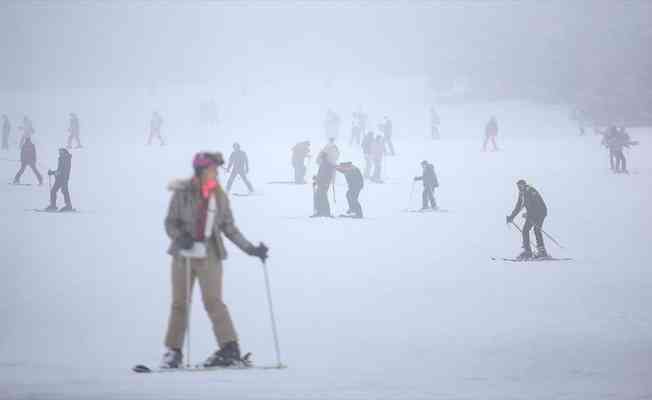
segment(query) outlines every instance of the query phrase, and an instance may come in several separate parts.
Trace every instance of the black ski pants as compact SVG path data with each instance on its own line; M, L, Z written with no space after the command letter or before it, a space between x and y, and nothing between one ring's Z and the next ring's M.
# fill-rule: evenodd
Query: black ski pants
M615 166L615 171L620 172L626 172L627 170L626 159L624 155L624 153L622 149L618 150L614 150Z
M422 209L426 209L430 207L433 209L437 209L436 201L434 197L434 193L435 187L433 186L428 186L424 185L424 187L422 197Z
M57 198L57 192L61 189L64 199L66 206L72 206L68 187L68 180L59 179L55 179L55 182L51 190L50 195L50 206L56 206Z
M522 241L523 249L527 250L531 249L530 244L530 232L534 227L534 231L537 247L539 249L543 249L545 248L543 240L542 230L543 222L547 215L534 215L532 216L528 215L522 229Z
M253 192L254 190L252 185L248 179L246 173L242 171L238 171L234 169L231 173L227 182L227 186L226 188L227 192L230 191L234 181L237 176L240 176L250 192Z
M23 162L22 161L20 170L17 173L14 179L14 183L19 183L21 177L25 170L28 166L31 168L33 172L36 176L39 183L39 186L42 182L42 177L36 166L34 162Z
M359 196L362 189L361 187L355 188L356 187L347 189L346 197L348 204L349 211L355 214L356 216L361 217L363 216L362 208L359 200Z

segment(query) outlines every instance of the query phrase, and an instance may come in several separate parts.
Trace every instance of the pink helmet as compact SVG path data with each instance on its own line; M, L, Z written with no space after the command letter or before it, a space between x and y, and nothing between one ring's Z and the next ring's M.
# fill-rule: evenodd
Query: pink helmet
M207 152L199 152L194 156L193 163L193 168L197 169L210 167L215 166L219 167L224 164L224 162L222 154L218 152L213 153Z

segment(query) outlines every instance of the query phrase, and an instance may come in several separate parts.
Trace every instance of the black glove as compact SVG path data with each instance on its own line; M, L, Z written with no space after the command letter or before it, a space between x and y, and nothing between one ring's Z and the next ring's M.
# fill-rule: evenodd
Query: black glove
M247 249L246 253L249 255L257 257L263 262L265 262L265 261L268 256L268 249L266 245L262 243L261 243L257 246L252 246Z
M50 176L55 174L55 171L51 170L48 170L48 175Z
M176 239L177 245L180 249L185 250L190 250L193 246L195 241L191 234L184 232L183 234Z
M509 216L506 216L506 223L508 224L513 222L513 217L511 215L507 215Z

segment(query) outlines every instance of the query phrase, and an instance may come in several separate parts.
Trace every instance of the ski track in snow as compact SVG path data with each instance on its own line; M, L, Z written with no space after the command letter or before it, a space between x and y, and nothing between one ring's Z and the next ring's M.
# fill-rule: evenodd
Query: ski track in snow
M440 106L442 141L427 141L426 107L405 104L394 119L398 156L387 159L386 176L391 184L367 184L360 197L367 219L312 219L312 185L267 185L292 178L288 149L307 132L296 130L267 143L244 139L249 132L262 132L269 119L256 126L223 125L224 134L215 138L171 115L166 130L169 146L142 147L147 132L103 130L88 120L82 133L85 149L74 151L70 191L78 214L52 216L22 211L46 206L48 193L43 187L0 186L4 278L1 282L0 399L458 399L652 399L652 295L650 202L652 198L652 158L646 145L649 129L630 131L642 144L628 151L628 164L638 173L627 176L609 174L607 153L596 136L576 137L575 128L560 108L506 102L491 104ZM270 245L269 267L285 369L140 375L129 372L133 364L158 364L169 308L169 260L163 222L169 197L168 180L189 175L191 154L200 149L217 148L227 152L237 138L250 156L252 184L264 194L232 200L237 224L250 240ZM225 272L225 300L232 312L243 350L253 352L255 361L268 365L274 358L261 266L229 243ZM492 256L514 257L519 250L520 235L503 220L515 204L517 178L525 178L542 193L550 209L544 228L566 247L564 251L547 241L548 252L557 257L573 257L574 262L512 263L491 261ZM413 177L419 173L422 158L434 163L441 185L434 195L447 213L405 213L420 206L421 188L418 184L409 200ZM196 291L192 316L193 363L207 357L216 345ZM499 152L479 153L484 119L495 112L500 122ZM37 134L39 165L54 167L60 139L50 132ZM338 175L337 204L330 203L336 216L346 210L344 178ZM341 143L342 158L363 165L359 152ZM322 117L323 108L316 106L303 125L311 126ZM1 162L0 172L10 181L18 165ZM38 128L50 115L32 115ZM314 155L322 132L312 134ZM36 183L28 169L21 181ZM233 190L246 190L237 179ZM307 176L317 171L312 160Z

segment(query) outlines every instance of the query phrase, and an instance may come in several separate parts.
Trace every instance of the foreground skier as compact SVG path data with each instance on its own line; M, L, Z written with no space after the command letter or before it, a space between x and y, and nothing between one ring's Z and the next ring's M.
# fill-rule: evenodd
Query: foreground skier
M50 204L44 211L57 211L56 201L57 203L57 193L60 189L64 197L65 206L58 210L61 212L74 211L71 202L68 185L70 176L72 155L64 148L60 148L58 161L57 170L48 170L48 176L55 176L55 182L50 193Z
M172 257L172 304L165 342L167 350L163 357L161 368L179 368L182 364L183 356L181 350L186 332L189 313L188 306L188 284L191 292L195 278L199 281L203 302L212 325L219 349L203 363L203 367L230 366L242 360L236 332L228 310L222 299L222 262L227 256L222 237L222 233L245 253L266 260L268 250L264 243L254 247L241 233L235 224L227 196L217 180L217 168L224 164L222 154L203 152L196 155L193 162L194 178L174 181L168 187L173 193L165 222L166 232L172 241L168 252Z
M363 218L363 214L362 207L359 201L359 195L364 186L364 179L359 169L351 162L344 162L336 166L336 170L344 175L347 182L348 189L346 195L348 205L348 209L346 213L339 216L343 217Z
M515 216L524 208L527 210L525 216L526 220L522 228L522 243L523 251L517 258L523 260L532 258L533 254L530 245L530 230L534 228L537 246L537 252L535 258L545 258L549 257L546 251L543 240L542 231L542 226L547 214L547 208L543 199L537 190L525 182L526 181L522 179L516 182L519 192L519 196L513 212L506 218L507 224L512 223Z
M434 165L425 160L420 163L423 169L423 174L414 178L414 181L422 181L423 183L422 206L421 211L427 211L430 207L433 211L438 209L434 195L434 190L439 186L437 177L434 169Z

